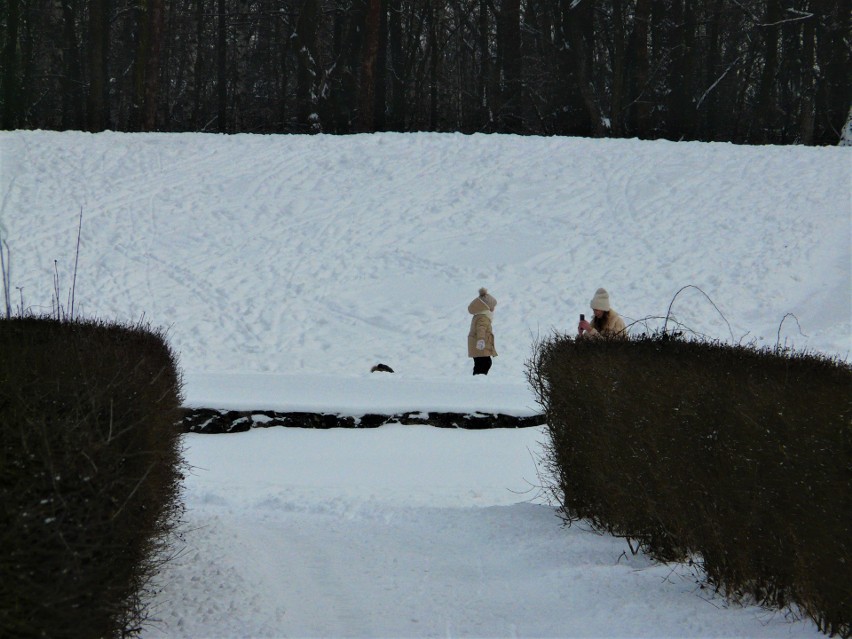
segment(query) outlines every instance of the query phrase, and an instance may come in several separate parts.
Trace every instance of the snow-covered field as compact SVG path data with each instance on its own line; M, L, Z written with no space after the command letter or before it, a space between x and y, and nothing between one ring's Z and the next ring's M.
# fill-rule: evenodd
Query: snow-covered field
M72 283L79 214L84 211L74 307L77 315L164 325L186 375L186 405L222 408L363 412L452 410L536 414L539 409L525 380L524 365L536 336L574 328L597 286L609 288L614 307L639 331L659 326L668 309L686 328L721 340L789 344L847 357L852 346L852 148L746 147L716 144L421 134L336 137L0 132L0 233L11 249L13 305L49 313L57 273L64 306ZM187 435L186 521L177 559L163 571L152 600L155 623L143 637L818 637L814 624L752 607L733 606L699 588L687 566L654 566L620 540L561 525L542 492L537 463L545 430L463 431L388 425L378 429L317 431L274 428L233 435ZM483 284L498 300L494 324L499 354L488 377L472 378L466 353L467 305ZM368 373L378 361L393 366L395 374Z

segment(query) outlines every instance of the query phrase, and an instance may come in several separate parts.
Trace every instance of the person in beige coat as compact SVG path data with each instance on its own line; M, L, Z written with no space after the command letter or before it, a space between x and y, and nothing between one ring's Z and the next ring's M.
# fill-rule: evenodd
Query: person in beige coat
M627 338L627 330L623 319L611 308L608 292L602 288L598 288L590 304L594 314L594 318L591 323L583 319L578 326L578 336L586 338Z
M468 338L468 356L474 359L473 375L487 375L492 365L492 357L497 355L492 327L493 313L497 303L496 299L488 293L487 288L480 288L478 296L468 305L468 312L473 316L471 322Z

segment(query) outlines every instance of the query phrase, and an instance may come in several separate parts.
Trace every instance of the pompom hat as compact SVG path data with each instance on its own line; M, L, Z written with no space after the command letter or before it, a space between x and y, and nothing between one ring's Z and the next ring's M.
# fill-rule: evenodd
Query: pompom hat
M483 287L479 289L479 298L488 306L489 310L493 312L497 304L497 300L493 296L489 294L487 288Z
M607 311L611 310L608 292L603 288L598 288L590 303L591 308L595 310Z

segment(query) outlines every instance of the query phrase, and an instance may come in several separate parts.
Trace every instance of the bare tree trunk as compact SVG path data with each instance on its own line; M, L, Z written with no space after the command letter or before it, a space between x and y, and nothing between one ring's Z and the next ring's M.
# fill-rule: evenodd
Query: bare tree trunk
M503 0L499 16L500 22L499 40L501 69L501 124L504 131L510 133L521 133L523 129L522 96L522 70L520 30L520 0Z
M16 85L19 91L18 98L19 111L16 125L27 124L31 120L27 116L27 107L32 104L33 88L33 79L36 73L36 63L34 51L34 44L35 36L30 18L31 12L27 4L19 5L19 10L27 17L23 25L19 24L19 32L21 32L21 49L18 61L20 68L20 78ZM44 127L46 123L39 123Z
M80 57L80 44L77 37L76 22L77 5L76 0L62 0L62 19L64 36L65 64L62 70L63 118L63 127L70 129L83 129L83 103L82 80Z
M205 58L203 47L204 43L205 5L203 0L196 0L195 7L195 53L192 88L192 112L191 121L195 131L203 130L205 123L202 119L207 112L202 103L203 88L205 84L204 62Z
M405 88L404 65L402 43L402 0L390 0L389 11L389 35L391 75L391 96L389 125L392 130L405 131Z
M163 21L164 25L162 30L159 72L159 82L158 115L155 126L157 130L171 131L186 126L182 101L184 93L188 84L187 57L184 45L178 51L174 45L176 36L182 36L176 23L176 11L179 1L171 0L163 8ZM191 42L186 38L186 46L191 46Z
M702 115L701 138L706 141L717 140L719 115L721 89L717 86L725 80L727 69L722 66L723 62L720 49L720 35L722 28L722 7L725 0L715 0L714 7L708 28L706 63L707 75L703 78L705 86L702 87L702 94L703 102L696 105Z
M745 31L720 9L720 30L722 34L719 39L718 49L720 62L714 82L715 86L710 97L715 99L707 109L714 109L708 114L712 123L712 140L742 141L739 132L741 114L739 98L740 86L747 83L745 79L741 80L737 77L751 73L755 64L753 52L755 39L748 35L736 36L734 32L741 33ZM718 0L721 5L727 0Z
M430 71L429 78L429 131L436 131L438 127L438 71L440 51L438 44L438 17L434 5L430 0L428 12L429 32L429 67Z
M234 27L234 53L233 60L235 69L233 77L234 97L234 108L232 122L234 132L244 131L251 126L249 114L250 104L250 89L252 68L250 64L252 53L253 20L250 11L251 3L247 0L237 0L237 16Z
M523 72L529 87L526 94L532 102L536 95L541 104L536 110L540 124L534 128L527 126L530 132L551 135L560 132L561 119L559 112L561 108L558 98L559 94L555 89L555 84L561 81L558 62L559 54L557 46L558 32L556 19L558 5L551 1L536 0L527 4L527 11L524 17L525 24L529 23L535 35L535 46L527 48L535 53L535 57ZM533 16L530 7L534 9L534 25L532 24Z
M226 0L218 0L217 48L217 94L218 116L218 130L223 133L228 131L227 104L227 22L227 7Z
M591 0L582 0L578 3L570 3L567 17L572 63L579 90L589 117L593 136L603 137L606 132L601 105L595 91L593 83L593 71L592 58L594 43L594 18Z
M681 95L682 105L682 118L685 136L689 139L694 139L696 131L697 113L695 106L696 100L694 89L697 75L696 64L697 13L699 9L691 2L685 0L683 9L684 23L682 38L682 44L684 51L681 63L681 76L683 80L683 90Z
M758 82L755 78L758 73L757 69L760 56L758 38L750 38L747 42L746 52L744 55L743 72L741 77L732 90L733 99L730 104L729 114L732 116L733 124L731 131L732 140L739 142L754 142L753 130L756 123L754 106L749 109L748 103L750 96Z
M802 144L812 145L814 140L815 120L815 98L817 82L815 36L815 18L813 16L803 22L802 27L803 50L802 55L803 68L802 89L799 120L799 139Z
M852 74L852 61L848 44L850 31L852 31L852 12L849 11L847 3L836 2L823 9L821 19L822 27L818 36L817 54L821 75L817 97L816 113L819 139L823 143L834 144L840 137L852 100L852 83L848 80ZM821 7L826 6L820 2Z
M305 131L318 132L322 130L317 113L317 90L319 75L319 71L317 63L317 34L319 14L319 0L306 0L302 6L296 27L297 53L298 66L296 78L297 82L296 95L299 126Z
M580 90L579 74L576 65L576 57L572 49L571 21L574 19L571 15L572 0L559 0L554 21L554 48L556 56L557 76L554 88L554 102L556 114L556 133L567 135L576 135L587 136L592 134L591 120Z
M383 132L386 128L387 77L388 18L387 0L380 0L380 16L378 46L375 75L374 123L374 130Z
M782 8L779 0L767 0L765 20L766 24L762 26L764 37L764 65L759 84L756 107L757 111L758 132L757 136L759 141L766 142L771 139L770 131L776 108L775 96L773 91L778 70L779 52L779 28L778 23L781 18Z
M367 0L367 6L364 41L362 55L359 94L359 130L366 132L375 130L376 75L376 70L380 36L381 14L382 4L381 0Z
M145 106L143 126L146 131L152 131L158 128L157 114L159 103L161 49L162 51L164 21L163 0L149 0L150 39L149 44L149 50L145 72Z
M363 62L362 51L366 21L367 0L353 0L352 7L347 12L340 8L336 14L340 25L341 35L338 62L340 80L334 96L335 123L337 132L346 133L358 130L363 120L359 113L360 99L359 71Z
M19 0L8 0L7 4L6 39L3 46L2 59L3 74L0 80L0 91L2 91L3 103L2 121L0 125L4 129L15 129L20 119L20 91L18 46L19 10Z
M144 126L144 112L146 81L146 71L148 67L147 58L149 53L150 37L149 0L139 0L135 6L136 22L138 37L133 65L133 88L128 117L128 124L131 131L142 131Z
M493 128L493 120L490 96L491 66L491 53L489 45L489 25L488 0L479 0L479 38L478 47L480 62L480 70L478 82L478 98L480 113L480 129L490 132Z
M144 0L138 4L138 26L140 34L136 53L134 75L134 99L131 117L133 130L151 131L157 129L157 112L159 104L160 69L160 58L163 35L163 9L162 0Z
M693 9L684 7L684 0L673 0L669 14L669 21L662 34L671 60L668 72L667 86L668 92L666 103L666 135L672 139L688 139L691 135L691 124L695 110L691 93L692 79L691 57L693 53L694 29Z
M109 120L109 89L108 66L109 36L109 17L105 0L91 0L89 4L89 70L88 107L88 129L93 132L101 131L107 128Z
M651 0L637 0L635 9L633 29L631 35L630 55L632 59L631 86L630 97L632 101L630 109L632 134L642 138L651 137L651 127L650 116L651 110L650 89L648 85L650 78L649 30L651 15Z
M277 81L277 99L278 105L275 114L280 123L278 131L288 131L286 123L288 119L290 92L289 94L290 70L287 63L289 55L291 40L290 34L291 30L289 22L283 27L280 20L275 22L276 40L278 47L276 54L279 61L280 72Z
M612 31L613 35L612 50L612 93L610 113L610 123L611 133L616 136L624 135L625 104L626 56L625 18L623 0L611 0L612 12Z

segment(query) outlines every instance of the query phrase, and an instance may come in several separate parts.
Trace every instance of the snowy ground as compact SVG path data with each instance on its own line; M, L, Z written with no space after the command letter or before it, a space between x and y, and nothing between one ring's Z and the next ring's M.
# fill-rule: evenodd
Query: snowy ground
M55 272L67 308L80 209L84 215L74 308L77 314L166 326L186 377L186 405L220 408L369 412L463 410L533 415L539 411L523 375L535 336L573 328L598 285L609 288L614 305L638 331L658 326L679 288L693 284L674 299L672 315L690 330L727 341L785 342L847 358L852 346L852 152L849 148L743 147L715 144L417 134L333 137L0 132L0 233L11 249L13 305L50 312ZM386 425L372 430L262 429L236 435L187 435L186 530L152 600L157 620L144 637L817 637L815 625L751 607L730 606L700 589L686 566L654 566L618 540L562 526L541 493L537 465L545 430L458 431ZM494 319L499 355L488 378L472 378L466 352L467 304L483 284L499 299ZM394 366L394 375L367 372L378 361Z

